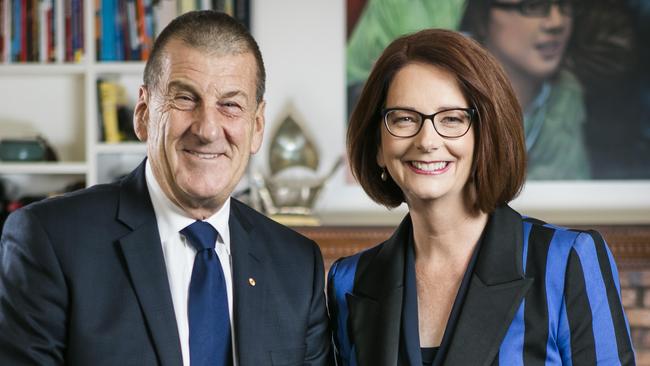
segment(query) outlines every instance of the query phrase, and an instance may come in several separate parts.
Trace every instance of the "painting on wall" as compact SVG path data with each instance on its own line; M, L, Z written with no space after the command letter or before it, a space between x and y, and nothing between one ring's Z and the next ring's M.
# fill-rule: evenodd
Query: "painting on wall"
M528 152L528 181L563 181L646 180L650 178L650 67L650 2L635 0L347 0L346 82L348 116L352 110L375 60L386 46L397 37L426 28L443 28L461 31L486 47L501 63L510 78L523 110L526 145Z

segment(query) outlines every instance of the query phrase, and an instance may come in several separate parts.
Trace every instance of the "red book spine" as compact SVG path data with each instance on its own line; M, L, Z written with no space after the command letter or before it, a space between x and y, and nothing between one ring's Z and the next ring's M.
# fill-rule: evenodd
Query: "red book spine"
M64 17L65 39L65 61L70 62L74 60L73 56L72 35L72 19L71 15L72 11L71 6L71 0L62 0L65 1L64 8Z
M26 62L27 60L28 47L27 44L27 31L28 27L27 22L27 0L21 0L21 20L20 18L21 26L21 35L20 40L21 38L20 46L21 44L20 55L20 62Z
M148 38L145 26L145 11L144 0L136 0L137 10L137 27L140 40L141 50L140 58L143 60L147 60L149 55Z

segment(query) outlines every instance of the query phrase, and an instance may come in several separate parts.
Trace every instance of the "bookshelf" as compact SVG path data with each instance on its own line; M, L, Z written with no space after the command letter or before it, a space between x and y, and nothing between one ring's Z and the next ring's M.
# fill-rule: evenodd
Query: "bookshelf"
M74 184L90 185L109 182L132 170L146 154L145 145L136 141L109 143L103 141L102 115L97 80L108 80L123 87L128 105L132 107L135 103L144 68L144 60L120 61L126 58L106 57L112 61L105 61L102 53L106 47L101 38L97 39L96 32L103 33L101 7L112 6L125 8L130 5L148 7L146 14L154 19L150 40L176 15L189 9L212 8L245 11L244 21L248 21L249 1L197 0L193 1L181 0L137 0L0 0L0 91L0 139L21 139L42 136L53 149L58 157L57 161L19 162L0 160L0 182L4 187L5 198L12 200L31 195L46 195L61 191ZM26 59L14 59L12 34L14 14L11 6L24 3L39 7L39 13L35 8L32 18L42 20L45 15L40 7L45 3L50 4L55 14L50 22L55 30L51 36L40 36L39 43L46 44L43 39L53 38L58 47L46 52L42 46L32 46ZM75 50L68 49L66 31L66 8L76 15L77 24L69 27L84 35L72 36L77 42ZM38 25L32 25L32 34L37 34ZM135 33L137 39L147 38ZM81 44L83 52L77 51ZM38 51L49 56L42 57ZM126 19L124 27L131 21Z

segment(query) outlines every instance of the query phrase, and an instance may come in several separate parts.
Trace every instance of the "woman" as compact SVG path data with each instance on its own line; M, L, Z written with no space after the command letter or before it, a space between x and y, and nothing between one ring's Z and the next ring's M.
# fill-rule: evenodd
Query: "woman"
M475 42L453 31L427 30L399 38L390 44L375 64L352 115L348 131L348 151L352 170L369 197L390 208L405 202L410 211L390 239L371 249L337 261L329 271L328 290L338 365L468 365L567 364L572 365L633 364L634 359L627 323L620 301L617 270L606 244L598 233L568 230L523 217L506 204L518 194L524 181L526 161L521 109L505 74L498 62Z
M580 82L564 65L568 45L573 32L574 20L578 5L575 1L529 0L516 1L506 0L474 0L468 2L460 29L469 33L489 50L500 61L510 80L524 113L525 140L528 153L528 179L589 179L591 175L584 130L586 119L584 96Z
M347 51L348 109L352 108L358 97L360 88L377 56L390 41L404 34L427 28L459 29L470 34L490 50L501 63L512 83L519 102L524 110L524 123L525 139L528 153L527 178L533 180L567 180L588 179L592 176L585 135L586 112L582 86L576 77L565 66L566 51L572 37L577 4L573 1L533 0L439 0L435 1L419 0L369 0L348 42Z

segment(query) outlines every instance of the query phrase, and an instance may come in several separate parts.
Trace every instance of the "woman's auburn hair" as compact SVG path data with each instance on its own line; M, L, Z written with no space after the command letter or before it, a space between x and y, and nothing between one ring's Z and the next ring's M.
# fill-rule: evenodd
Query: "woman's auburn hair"
M476 139L470 181L474 186L476 194L473 209L488 213L516 197L525 183L526 153L524 140L522 111L508 78L497 60L486 50L475 41L457 32L440 29L427 29L398 38L387 47L376 62L365 84L359 99L351 115L347 132L347 151L352 172L367 194L376 202L390 208L399 206L405 199L400 187L390 178L383 182L380 177L382 169L377 162L377 155L381 141L382 109L385 105L388 88L397 72L410 63L420 63L432 65L450 72L456 79L463 94L473 108L478 112L472 123Z

